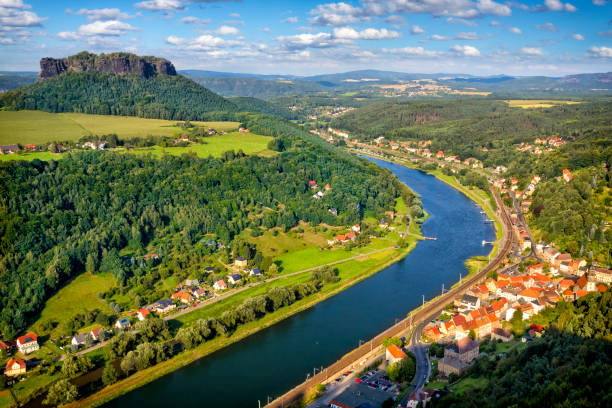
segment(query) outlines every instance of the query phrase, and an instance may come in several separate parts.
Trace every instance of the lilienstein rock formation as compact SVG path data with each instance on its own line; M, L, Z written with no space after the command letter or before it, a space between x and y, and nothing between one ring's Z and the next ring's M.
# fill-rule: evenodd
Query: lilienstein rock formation
M41 59L40 64L41 70L38 76L38 81L41 81L53 78L65 72L85 72L92 71L119 74L133 74L138 75L144 78L149 78L159 74L176 76L176 70L172 63L166 59L147 56L139 56L128 53L122 53L102 54L98 55L86 52L81 53L65 58L58 59L47 57Z

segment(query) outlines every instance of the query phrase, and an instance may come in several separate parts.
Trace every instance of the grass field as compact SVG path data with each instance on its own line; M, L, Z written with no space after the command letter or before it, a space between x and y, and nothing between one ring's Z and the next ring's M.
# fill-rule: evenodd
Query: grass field
M510 107L517 107L525 109L542 108L546 108L551 107L556 105L567 104L578 104L582 102L563 100L504 100Z
M42 323L49 320L58 322L57 326L50 334L54 337L58 335L62 327L62 323L73 317L76 314L85 310L92 310L97 308L108 314L112 313L108 307L97 295L102 292L106 291L115 285L115 278L109 274L100 274L94 275L85 273L78 276L71 282L62 288L45 303L45 306L36 322L28 329L40 335L48 334L41 329Z
M241 149L246 154L261 153L267 153L267 145L272 138L252 133L246 133L232 132L224 135L216 135L206 138L206 144L196 144L186 147L178 147L164 148L157 146L149 148L140 148L130 151L131 154L151 154L154 156L161 157L165 154L179 156L183 154L192 152L196 154L200 157L207 157L210 155L218 157L224 152L230 150L237 150Z
M161 136L171 136L180 131L175 125L177 121L171 121L120 116L93 115L74 113L50 113L39 111L0 111L0 144L10 144L14 143L29 144L40 144L53 141L77 140L83 136L92 134L101 135L115 133L122 139L152 135ZM225 131L235 130L240 124L236 122L200 122L194 121L193 124Z

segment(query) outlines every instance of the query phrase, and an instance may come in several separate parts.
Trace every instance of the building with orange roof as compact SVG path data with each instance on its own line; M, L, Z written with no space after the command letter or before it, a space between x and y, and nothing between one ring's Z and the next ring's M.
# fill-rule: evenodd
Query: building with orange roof
M407 357L405 353L401 348L394 344L392 344L386 347L386 359L388 363L389 364L393 364Z
M177 299L181 301L183 303L187 303L185 304L192 302L193 299L190 293L180 291L172 294L172 299Z
M9 358L6 365L4 375L6 376L13 377L26 374L26 362L21 359Z
M522 291L518 294L518 298L522 298L526 301L530 302L538 299L540 294L536 287L532 288L528 288Z
M425 328L424 333L425 337L426 337L434 341L436 341L440 340L443 336L440 330L437 326L431 326Z
M562 295L564 300L568 302L573 302L575 298L574 292L569 289L566 289L563 293Z
M560 291L564 291L567 289L568 289L574 285L574 281L570 279L564 278L566 279L562 279L558 284L558 288Z
M39 345L37 341L37 337L34 333L29 333L25 335L18 338L16 343L17 343L18 350L24 354L28 354L34 351L39 350Z
M571 173L568 169L563 169L563 178L566 182L570 182L573 178L572 174Z
M148 309L143 308L138 310L137 315L138 319L141 321L145 320L150 314L151 313L149 309Z

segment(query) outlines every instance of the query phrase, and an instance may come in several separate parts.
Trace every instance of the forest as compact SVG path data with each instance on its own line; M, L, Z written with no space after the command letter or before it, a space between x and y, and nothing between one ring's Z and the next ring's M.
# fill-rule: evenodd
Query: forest
M271 158L251 157L230 151L219 159L199 159L194 156L151 158L105 152L85 152L70 154L61 161L3 162L0 166L0 189L2 200L0 207L0 306L0 330L8 339L24 327L42 306L45 300L73 276L85 270L112 272L121 286L130 280L129 269L122 266L116 253L128 245L143 256L149 243L164 237L180 236L186 248L192 246L206 234L212 234L223 244L230 245L236 235L246 228L292 228L302 221L313 224L346 225L359 222L365 211L378 215L394 207L395 197L408 194L396 179L373 164L337 152L331 148L325 149L286 133L283 152ZM313 200L308 180L330 183L333 188L320 200ZM272 133L272 119L259 125ZM339 209L337 218L328 211L331 206Z
M451 393L438 401L432 401L434 407L506 407L513 406L536 407L546 406L559 407L603 407L612 405L612 294L608 291L603 293L593 293L577 300L575 304L561 302L554 308L546 308L539 318L541 323L551 323L544 336L529 343L525 349L515 349L503 356L481 356L465 375L469 377L483 379L486 383L477 388L468 388L463 393Z
M94 114L134 116L172 120L209 120L213 115L216 120L223 120L223 113L211 114L211 112L235 112L239 110L236 105L185 77L179 75L175 76L160 75L146 79L136 75L118 75L91 71L82 73L68 72L43 82L38 82L0 95L0 108L15 110L40 110L50 112L72 112Z

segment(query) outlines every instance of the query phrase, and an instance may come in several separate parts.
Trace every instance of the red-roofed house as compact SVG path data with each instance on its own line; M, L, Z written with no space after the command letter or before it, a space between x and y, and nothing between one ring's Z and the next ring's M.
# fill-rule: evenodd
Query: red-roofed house
M89 334L93 341L98 341L99 339L100 332L104 331L103 330L103 328L98 328L91 330Z
M143 308L138 310L137 315L138 319L141 321L145 320L150 314L150 310Z
M575 296L574 292L569 289L565 289L567 290L563 291L563 299L568 302L573 302L575 298Z
M459 314L455 314L452 318L452 320L455 326L457 327L465 325L467 322L467 321L464 315Z
M192 295L186 292L176 292L171 295L172 299L177 299L181 301L183 303L189 303L193 300Z
M429 326L431 327L426 327L424 333L425 337L426 337L434 341L436 341L440 340L443 336L438 327L436 326Z
M346 234L345 235L346 240L349 240L354 241L356 238L356 234L354 232L350 232Z
M4 375L13 377L21 375L26 374L26 363L24 360L12 358L8 359L5 370Z
M444 158L444 151L441 150L437 152L436 155L437 158Z
M570 182L571 181L573 177L570 171L566 169L564 169L563 172L563 178L566 182Z
M536 288L528 288L519 293L518 297L530 302L538 299L539 295L539 290L538 292Z
M392 344L386 347L386 359L388 363L388 364L392 364L403 359L407 357L407 356L401 348L394 344Z
M214 289L218 291L219 290L223 290L227 289L227 284L223 281L225 280L218 280L213 286Z
M39 345L37 341L37 337L34 333L29 333L24 336L19 337L17 340L17 346L20 352L27 354L31 352L39 350Z
M354 224L356 225L352 226L352 230L357 233L361 232L360 231L360 225L358 224Z

